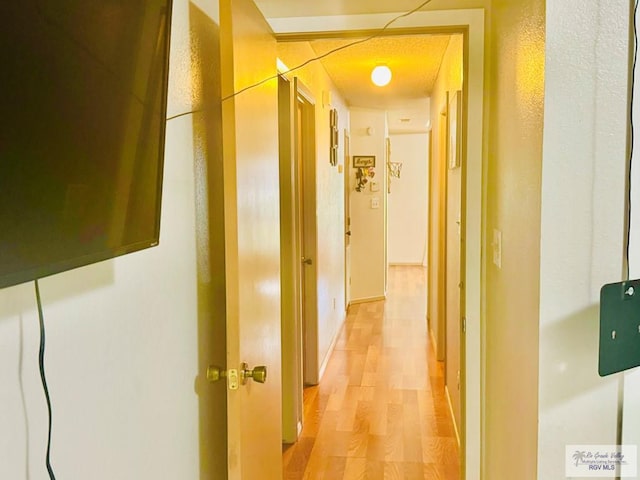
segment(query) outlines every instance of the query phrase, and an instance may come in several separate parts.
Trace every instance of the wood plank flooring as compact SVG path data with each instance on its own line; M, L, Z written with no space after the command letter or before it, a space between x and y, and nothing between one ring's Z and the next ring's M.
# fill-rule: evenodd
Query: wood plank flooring
M390 267L388 300L355 305L350 308L346 322L320 385L306 388L304 394L304 428L298 443L283 448L284 479L289 480L312 479L349 480L404 479L459 480L459 450L444 390L443 365L436 361L427 332L425 314L426 272L423 267Z

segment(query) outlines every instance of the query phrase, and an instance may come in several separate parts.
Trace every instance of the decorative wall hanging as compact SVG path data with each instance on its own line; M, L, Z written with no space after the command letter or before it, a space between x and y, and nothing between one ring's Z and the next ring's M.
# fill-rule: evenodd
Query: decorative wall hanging
M387 181L388 189L388 193L391 193L391 178L400 178L401 171L402 167L402 162L387 162L388 172L388 177Z
M373 167L358 167L356 171L356 186L355 190L358 192L362 192L369 181L371 179L375 176L375 172Z
M403 164L402 162L388 162L388 172L390 177L399 178L400 178L402 168Z
M391 162L391 140L388 136L386 139L386 152L385 152L387 168L388 168L387 189L387 193L390 194L391 192L391 180L393 177L400 178L400 174L402 166L402 162Z
M336 166L338 162L338 113L337 109L332 109L330 112L330 162L331 166Z

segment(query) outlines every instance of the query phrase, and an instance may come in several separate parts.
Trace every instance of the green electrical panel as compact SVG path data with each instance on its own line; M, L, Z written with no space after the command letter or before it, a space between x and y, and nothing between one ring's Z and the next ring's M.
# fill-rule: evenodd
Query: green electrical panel
M606 285L602 287L600 295L600 327L599 350L599 375L604 376L640 366L640 280L632 280L623 282Z

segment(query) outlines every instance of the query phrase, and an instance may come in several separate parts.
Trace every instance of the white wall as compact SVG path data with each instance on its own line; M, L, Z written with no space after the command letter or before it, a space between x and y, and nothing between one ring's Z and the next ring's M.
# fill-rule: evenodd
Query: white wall
M44 279L41 284L47 335L46 367L53 406L52 462L58 478L103 480L176 479L199 479L198 399L194 390L194 380L198 372L198 323L193 131L191 115L168 122L160 246L147 250ZM0 290L0 473L1 479L38 480L47 478L44 462L47 430L47 414L38 371L38 323L32 283ZM189 1L174 0L169 116L191 110L190 72L192 59L189 38ZM217 13L217 1L207 7Z
M427 133L391 135L391 162L402 162L402 169L400 178L390 178L391 192L388 196L388 264L426 264L427 222L428 218L427 205L428 194L429 138Z
M629 2L625 0L600 1L548 0L546 4L546 62L542 192L540 291L540 334L538 479L560 478L564 476L564 453L566 444L616 444L616 434L619 376L600 378L597 373L599 290L603 284L621 280L622 265L627 117Z
M371 191L369 182L361 192L355 192L356 181L355 177L356 169L352 168L350 181L351 191L350 199L351 203L351 297L352 301L382 298L385 294L385 274L386 270L385 253L385 218L386 186L385 182L386 172L385 158L386 144L386 112L379 110L353 108L351 112L350 121L351 146L350 150L351 156L361 156L374 155L376 160L374 181L378 182L379 190L375 192ZM372 202L375 198L379 201L378 208L372 208Z

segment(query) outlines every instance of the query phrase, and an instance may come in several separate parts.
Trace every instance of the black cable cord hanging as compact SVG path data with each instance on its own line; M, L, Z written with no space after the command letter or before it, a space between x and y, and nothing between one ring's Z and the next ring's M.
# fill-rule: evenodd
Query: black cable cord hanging
M433 1L434 0L426 0L413 9L402 14L398 15L389 21L380 29L368 37L354 41L342 46L333 49L321 55L311 58L304 62L284 72L271 76L253 84L243 88L236 92L222 98L221 101L224 102L244 92L257 87L277 78L281 75L285 75L298 70L313 62L318 61L337 52L359 44L365 43L380 36L394 23L400 19L411 15ZM168 121L184 116L202 111L203 110L199 109L174 115L165 119Z
M626 239L626 280L630 280L630 253L632 213L632 171L635 137L634 112L635 89L636 79L636 70L638 54L638 38L637 17L639 4L638 0L635 0L633 12L633 38L634 46L631 73L631 80L629 110L630 140L628 167L628 173L627 198Z
M44 357L46 340L45 333L44 319L38 281L36 278L35 283L35 287L39 320L40 335L39 358L39 367L42 384L46 400L48 411L48 435L46 455L46 466L50 480L55 480L55 475L50 460L51 437L52 427L52 409L48 387L44 367Z

